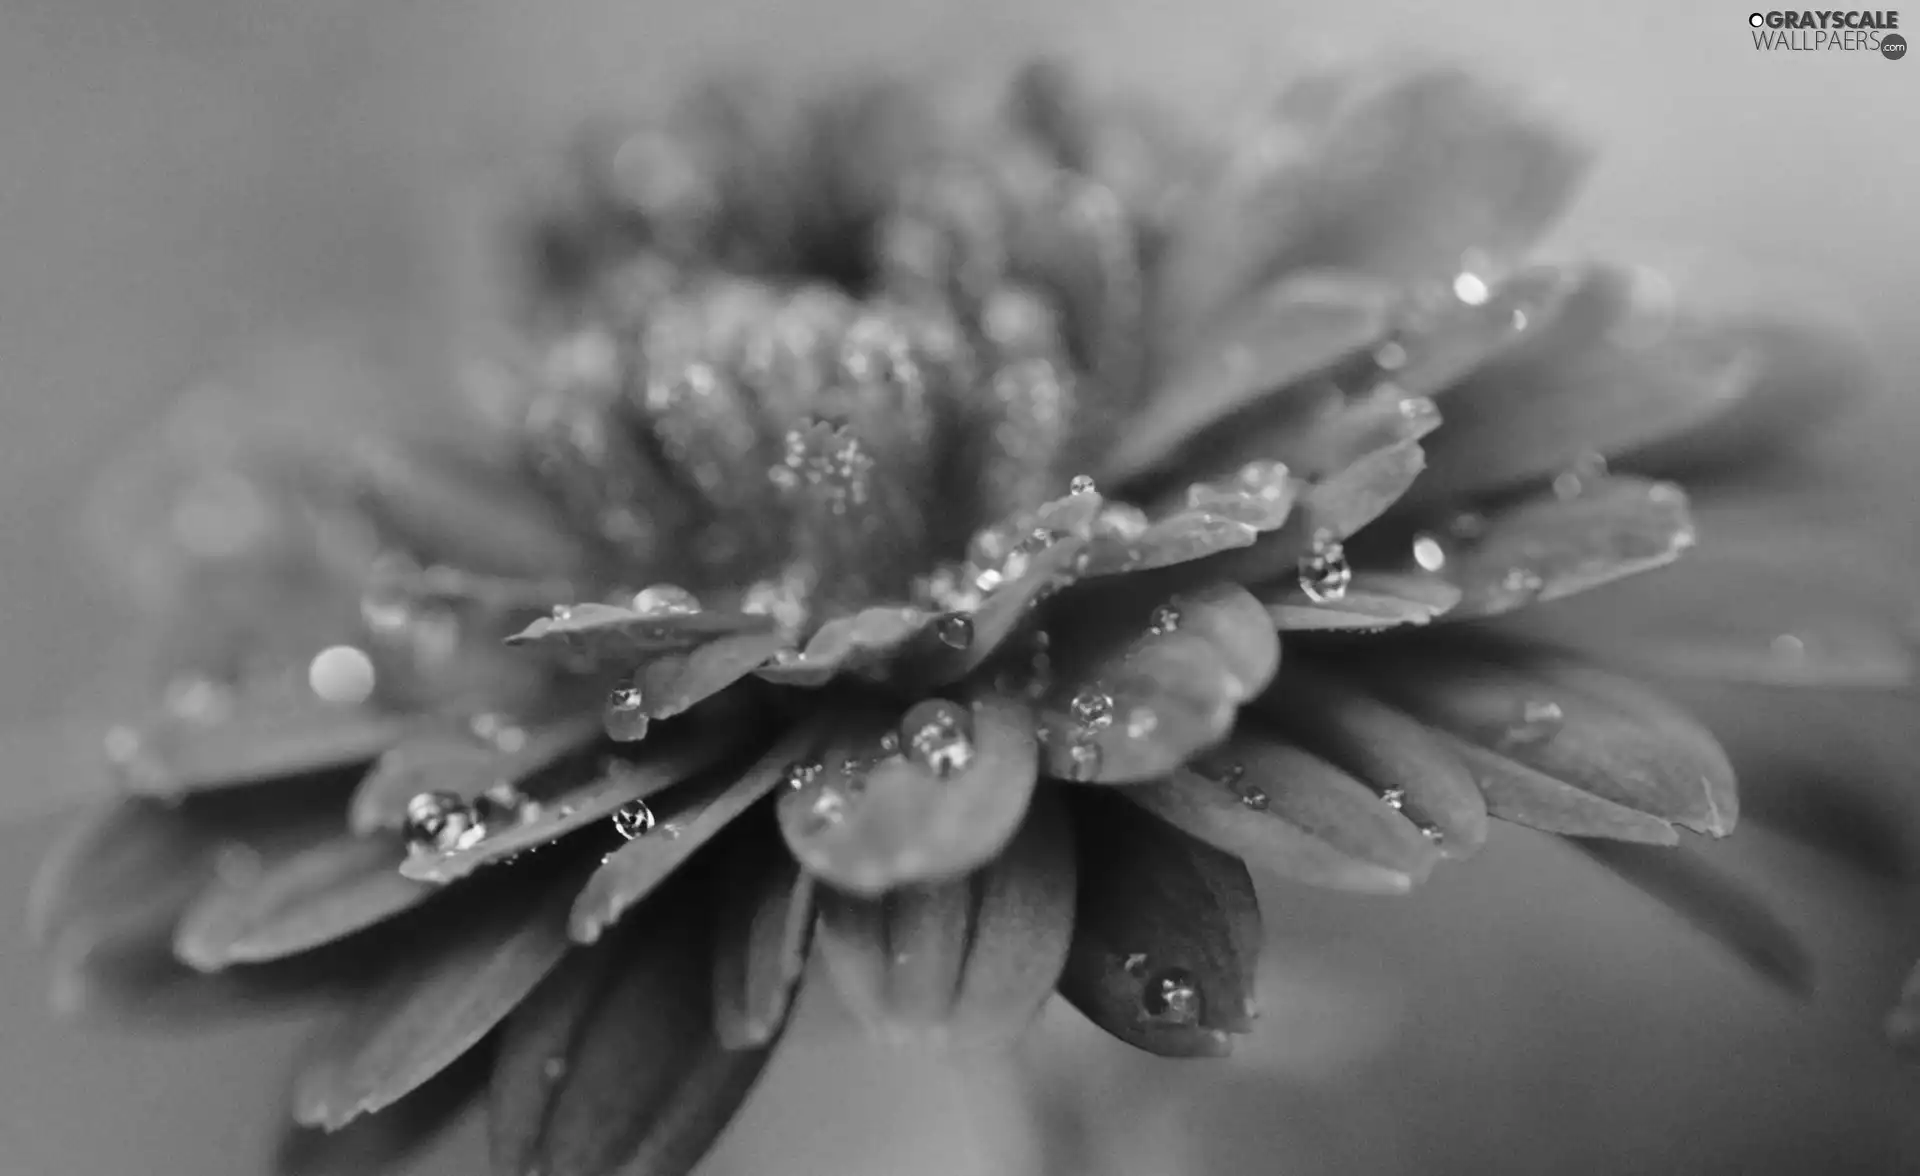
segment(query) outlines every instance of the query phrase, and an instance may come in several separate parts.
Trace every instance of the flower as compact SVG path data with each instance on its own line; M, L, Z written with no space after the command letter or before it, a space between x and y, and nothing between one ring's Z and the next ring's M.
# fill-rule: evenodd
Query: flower
M345 1009L300 1064L293 1114L329 1130L398 1102L488 1040L492 1154L501 1173L684 1172L724 1127L778 1040L810 957L876 1035L990 1041L1018 1034L1055 990L1117 1039L1165 1056L1220 1055L1253 1026L1260 924L1250 867L1313 886L1396 895L1482 847L1491 817L1560 835L1792 987L1805 983L1805 956L1768 909L1676 843L1731 833L1739 811L1732 769L1711 733L1632 678L1607 669L1608 618L1556 625L1551 603L1672 564L1697 541L1684 473L1713 514L1862 380L1847 340L1752 307L1715 313L1649 270L1528 257L1579 181L1586 152L1493 88L1444 66L1308 78L1232 135L1092 94L1046 63L1022 72L992 118L961 119L910 86L856 85L804 100L728 82L639 127L596 128L520 230L519 345L474 384L480 424L382 431L336 446L317 397L299 424L235 442L216 413L185 454L130 472L139 517L111 534L163 624L161 713L107 737L127 792L48 857L34 905L67 990L108 1000L131 974L140 993L335 994ZM1801 660L1723 611L1708 646Z

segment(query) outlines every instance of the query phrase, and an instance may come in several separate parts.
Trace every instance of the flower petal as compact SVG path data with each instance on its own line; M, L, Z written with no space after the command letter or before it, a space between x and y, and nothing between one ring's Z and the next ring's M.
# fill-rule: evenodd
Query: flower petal
M329 703L303 691L293 697L280 692L242 693L232 699L230 712L200 718L168 713L142 728L117 728L108 735L108 755L129 792L165 798L366 764L409 733L410 721L369 708Z
M537 644L614 660L661 652L688 649L724 635L769 631L775 626L772 617L758 614L703 609L687 612L635 609L622 606L590 602L557 607L550 616L534 620L525 629L505 639L509 645Z
M397 871L405 850L393 839L338 836L262 868L220 874L196 897L175 932L174 949L177 958L200 971L213 972L235 964L274 960L297 954L350 935L411 909L436 892L434 887L401 877Z
M674 717L765 665L789 643L784 635L773 631L731 634L708 641L684 653L666 653L650 659L635 672L634 683L641 691L643 713L652 720Z
M1375 687L1420 717L1465 740L1601 798L1711 836L1727 836L1737 820L1738 802L1733 770L1713 736L1671 704L1631 681L1570 663L1540 663L1525 667L1437 656L1423 660L1420 674L1412 677L1382 672L1370 674Z
M1252 878L1237 859L1193 839L1114 797L1087 795L1075 809L1080 857L1078 900L1072 943L1058 991L1095 1024L1128 1044L1167 1057L1219 1056L1231 1051L1230 1034L1249 1032L1256 1009L1254 993L1262 933Z
M1267 609L1279 631L1378 631L1404 625L1424 625L1451 609L1461 598L1460 590L1439 577L1416 574L1362 573L1336 598L1315 600L1295 582L1267 598Z
M1465 740L1445 737L1450 747L1473 772L1491 816L1539 830L1577 836L1668 846L1677 845L1679 837L1669 822L1606 799L1545 774Z
M612 1176L616 1173L683 1176L695 1166L738 1109L765 1064L768 1050L725 1051L713 1037L707 931L693 902L656 902L602 943L576 951L510 1018L501 1037L489 1098L489 1130L492 1170L502 1176Z
M1124 796L1186 834L1282 876L1312 885L1366 893L1403 894L1425 878L1439 858L1439 851L1407 817L1358 780L1316 756L1267 734L1243 730L1224 746L1202 756L1163 780L1126 789Z
M1150 779L1170 771L1196 751L1220 741L1230 729L1239 704L1265 688L1279 665L1279 643L1263 607L1238 584L1218 584L1165 596L1151 584L1122 585L1104 597L1088 597L1050 625L1054 680L1038 701L1045 770L1055 777L1081 782L1125 783Z
M1449 615L1452 620L1491 616L1581 593L1612 582L1671 564L1694 544L1696 534L1685 493L1672 484L1622 477L1599 480L1572 497L1547 496L1513 506L1488 519L1477 537L1445 551L1445 575L1461 588L1463 597Z
M1604 867L1674 911L1700 931L1717 941L1760 975L1797 997L1811 996L1814 963L1800 936L1785 924L1763 897L1711 866L1698 852L1685 847L1663 848L1609 841L1574 840L1570 843Z
M875 896L901 885L950 878L970 871L998 853L1015 834L1032 796L1038 756L1031 713L1023 702L986 692L965 705L932 699L907 711L894 738L899 752L848 767L854 748L845 742L836 750L841 762L781 797L778 810L786 843L803 866L835 887L858 894Z
M1155 569L1198 560L1214 554L1252 545L1262 533L1280 528L1290 517L1300 485L1283 463L1253 460L1229 477L1210 482L1196 482L1187 488L1184 503L1148 523L1140 532L1106 530L1093 535L1081 575L1088 578Z
M1417 824L1436 828L1441 856L1451 858L1470 856L1485 842L1488 810L1472 774L1438 733L1353 685L1342 676L1304 668L1296 662L1251 708L1294 743L1350 773L1384 797L1399 797L1398 808Z
M361 1115L391 1105L453 1063L506 1017L560 960L569 945L563 924L567 887L503 887L461 919L425 926L377 989L360 999L338 1025L315 1036L300 1069L294 1096L294 1115L301 1124L337 1129Z
M897 890L877 899L821 890L818 948L851 1011L873 1033L887 1039L928 1038L974 1042L1004 1040L1025 1030L1051 993L1067 955L1073 919L1073 844L1063 816L1054 803L1040 804L1002 856L971 876Z
M573 717L525 730L507 739L512 751L502 751L500 737L485 742L468 732L429 731L394 746L382 755L354 793L349 812L349 826L358 835L400 830L405 826L408 803L422 792L443 791L469 801L500 785L517 788L550 772L564 772L604 740L599 718Z
M842 673L860 670L883 662L896 651L924 632L932 618L925 610L906 606L884 606L863 609L849 616L830 619L815 632L802 650L756 671L759 677L783 685L812 687L824 685Z
M570 918L570 933L577 942L592 943L626 911L649 895L692 855L788 778L789 768L813 756L823 736L822 723L803 723L787 731L757 762L736 777L722 773L672 790L662 799L661 821L676 832L671 836L635 838L609 855L592 875L575 901Z
M1121 482L1163 465L1191 438L1380 340L1386 334L1394 298L1390 286L1339 273L1289 274L1209 328L1204 338L1190 346L1161 382L1154 399L1108 454L1101 478Z
M743 839L726 878L715 934L713 989L715 1037L726 1050L769 1048L785 1025L811 950L816 908L814 879L800 869L769 835Z
M562 775L558 789L522 798L505 820L483 822L486 832L475 844L442 852L425 849L413 852L401 865L402 876L435 883L453 882L484 866L506 861L554 841L567 834L605 820L630 802L640 801L715 766L735 751L718 731L692 731L652 738L631 758L608 757L595 773L569 771Z
M1517 346L1546 332L1587 278L1586 270L1560 266L1533 266L1493 283L1483 302L1467 303L1453 300L1425 309L1408 320L1383 351L1389 357L1391 380L1410 395L1433 397L1453 388L1463 378L1514 351Z
M1052 541L1028 559L1018 574L989 591L975 609L947 615L924 630L903 649L890 670L890 681L908 691L928 690L958 680L985 662L1045 602L1076 578L1087 540L1071 535ZM953 624L948 617L963 617L964 627Z
M138 798L103 805L67 830L40 861L27 903L32 937L59 953L83 955L122 942L165 942L185 905L214 873L218 838L181 811Z

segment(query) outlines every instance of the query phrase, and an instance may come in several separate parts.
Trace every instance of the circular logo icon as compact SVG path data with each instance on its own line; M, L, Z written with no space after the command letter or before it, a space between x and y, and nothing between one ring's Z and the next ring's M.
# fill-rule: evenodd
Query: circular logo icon
M1887 35L1881 39L1880 46L1883 56L1890 60L1898 60L1905 56L1907 49L1907 44L1903 36L1896 33Z
M1750 27L1759 28L1763 26L1765 22L1764 14L1757 12L1750 14L1749 21Z

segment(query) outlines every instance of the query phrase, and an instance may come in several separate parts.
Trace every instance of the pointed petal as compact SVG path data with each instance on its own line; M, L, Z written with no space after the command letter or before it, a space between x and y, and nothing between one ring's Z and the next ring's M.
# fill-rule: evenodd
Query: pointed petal
M848 744L838 750L843 763L782 796L778 810L786 843L802 866L837 888L872 896L905 884L950 878L968 872L998 853L1016 833L1033 793L1038 755L1031 712L1021 701L985 692L966 705L935 699L914 706L901 718L896 737L899 753L847 768Z
M1165 779L1125 789L1125 797L1189 835L1265 870L1312 885L1365 893L1400 894L1426 878L1440 854L1413 823L1364 784L1324 760L1266 734L1243 730L1225 745L1202 756Z
M381 756L353 795L348 825L358 835L399 831L405 826L408 803L422 792L443 791L469 801L500 785L517 788L551 772L561 771L604 740L599 718L572 717L518 731L507 743L513 750L504 752L501 739L483 741L469 732L427 731L395 745Z
M816 908L815 881L783 853L773 837L756 834L742 840L728 875L717 921L713 977L714 1030L717 1041L729 1051L771 1047L785 1025L811 950Z
M1031 617L1035 610L1075 579L1088 541L1078 536L1071 535L1051 542L1029 558L1018 574L987 593L977 608L952 615L965 617L965 640L957 642L946 635L952 630L938 621L903 649L890 671L890 681L908 691L927 690L959 680L984 662Z
M1712 735L1673 705L1628 680L1570 663L1543 663L1522 667L1436 656L1423 661L1420 674L1389 681L1386 672L1371 675L1375 686L1422 718L1467 741L1596 796L1714 837L1726 836L1737 822L1738 800L1732 767Z
M1151 404L1128 426L1100 476L1117 482L1136 477L1166 463L1183 444L1205 430L1326 369L1386 336L1394 301L1391 286L1339 273L1309 273L1284 276L1259 297L1249 299L1193 343L1162 381Z
M217 838L182 812L147 800L129 800L103 805L73 824L40 860L28 900L29 926L34 939L52 949L81 955L122 942L165 942L182 910L214 872Z
M1519 504L1489 518L1477 537L1446 552L1444 572L1462 590L1462 599L1449 615L1452 620L1491 616L1567 597L1673 563L1695 543L1695 530L1684 492L1672 484L1620 477L1593 482L1573 497L1547 496Z
M887 606L864 609L849 616L830 619L815 632L803 649L757 671L759 677L779 684L810 687L823 685L840 674L860 670L883 662L926 629L932 618L925 610L906 606Z
M1362 573L1335 599L1316 601L1295 583L1267 596L1267 609L1279 631L1378 631L1404 625L1424 625L1451 609L1461 598L1461 591L1441 578L1422 574Z
M1072 944L1058 991L1095 1024L1126 1043L1166 1057L1219 1056L1231 1051L1230 1035L1248 1032L1256 1015L1254 989L1263 933L1252 880L1239 860L1201 843L1111 796L1083 796L1075 810L1080 855L1078 901Z
M1676 845L1679 837L1670 823L1561 781L1465 740L1443 737L1472 772L1485 799L1489 815L1535 829L1569 835L1666 846Z
M1278 529L1287 522L1302 485L1281 462L1256 460L1248 463L1232 475L1214 481L1194 483L1186 489L1184 503L1165 512L1136 533L1108 528L1094 534L1080 575L1089 578L1154 569L1185 563L1253 544L1261 534Z
M1701 854L1686 847L1663 848L1609 841L1574 840L1570 843L1603 866L1674 911L1700 931L1716 941L1765 978L1794 996L1809 997L1812 992L1814 963L1799 934L1787 926L1762 896L1714 868Z
M108 755L127 789L135 794L168 797L363 765L400 740L410 730L408 720L368 708L328 703L303 691L296 697L271 697L242 694L233 701L231 713L200 719L168 714L141 729L118 728L108 734Z
M716 731L687 731L657 734L629 758L607 758L596 773L584 759L560 779L560 786L527 798L500 821L485 820L486 833L475 844L442 852L424 850L411 853L401 866L403 877L444 884L461 878L484 866L506 861L530 850L536 850L568 834L607 819L629 802L641 801L713 767L737 751Z
M199 971L214 972L233 964L262 962L297 954L358 932L410 909L436 892L434 887L400 877L398 870L405 849L394 839L339 836L260 869L219 875L193 902L174 933L174 954Z
M370 1174L430 1170L450 1153L464 1118L479 1109L478 1096L486 1083L486 1060L470 1054L403 1102L380 1115L366 1116L331 1134L289 1124L280 1138L270 1169L272 1176L366 1176Z
M576 898L570 917L570 933L577 942L592 943L630 908L642 901L704 845L789 778L789 769L813 756L824 736L821 722L799 724L784 734L758 761L735 778L723 773L672 790L662 800L659 819L676 833L670 836L634 838L605 859Z
M1088 597L1049 627L1055 678L1038 703L1045 770L1054 777L1081 782L1125 783L1149 779L1172 770L1198 750L1218 742L1231 727L1238 705L1265 688L1279 665L1280 648L1269 617L1255 599L1236 584L1217 584L1168 596L1146 583L1122 586L1106 597Z
M1473 854L1485 842L1488 810L1472 774L1436 732L1336 675L1305 668L1296 663L1251 708L1291 741L1350 773L1382 796L1399 795L1401 809L1414 823L1438 829L1441 856L1458 859Z
M645 716L657 720L678 715L765 665L788 645L787 639L776 631L733 634L713 639L685 653L667 653L644 663L634 675L635 684L641 689Z
M970 1043L1005 1040L1026 1028L1050 994L1064 964L1070 939L1074 904L1072 838L1056 802L1037 806L1004 855L971 876L865 898L826 889L820 892L819 952L852 1012L874 1034L885 1039L957 1039Z
M501 1037L489 1099L491 1169L502 1176L612 1176L616 1173L683 1176L696 1165L738 1109L764 1066L768 1050L725 1051L714 1038L708 933L691 901L655 902L602 943L576 951L510 1018Z
M772 617L758 614L701 609L689 612L632 609L624 606L590 602L558 607L548 617L536 619L520 632L507 638L508 645L541 645L609 659L631 658L659 652L690 649L714 638L732 634L765 632L775 627Z
M337 1129L359 1116L391 1105L463 1056L516 1007L565 954L564 903L570 892L550 879L545 887L499 888L491 902L456 921L425 928L383 982L350 1010L339 1025L315 1037L301 1066L294 1096L294 1115L301 1124Z

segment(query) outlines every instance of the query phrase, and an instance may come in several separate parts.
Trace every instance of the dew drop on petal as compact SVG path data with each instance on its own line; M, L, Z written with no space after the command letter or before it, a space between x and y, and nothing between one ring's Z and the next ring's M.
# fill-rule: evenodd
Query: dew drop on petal
M1775 659L1784 663L1795 664L1803 662L1807 656L1807 646L1803 638L1793 634L1781 634L1772 639L1770 646L1770 652Z
M1413 545L1413 554L1416 564L1424 570L1434 573L1441 570L1446 566L1447 556L1443 545L1434 535L1423 533L1415 537Z
M1607 464L1604 456L1596 452L1589 452L1582 455L1568 468L1553 478L1552 493L1562 501L1572 501L1586 493L1596 481L1607 476Z
M1490 288L1486 280L1479 275L1470 271L1463 271L1456 275L1452 282L1452 290L1455 298L1465 305L1477 307L1486 304L1490 295Z
M1076 723L1087 730L1096 731L1104 729L1113 722L1113 700L1106 692L1097 686L1090 686L1083 689L1074 696L1069 705L1070 714Z
M1149 1017L1169 1024L1190 1025L1197 1023L1202 1016L1202 1000L1200 992L1192 976L1183 969L1171 968L1157 974L1147 982L1142 995L1142 1008Z
M550 610L550 618L554 621L565 622L571 619L572 613L571 606L564 604L555 604Z
M689 615L699 613L702 607L698 599L690 591L675 585L662 583L646 587L634 595L632 605L633 611L649 616Z
M1129 712L1125 729L1128 737L1134 739L1142 739L1151 735L1158 728L1158 716L1150 707L1140 706L1134 708Z
M1399 812L1404 808L1406 797L1406 790L1399 788L1388 788L1381 793L1381 799L1391 808Z
M1312 600L1319 603L1331 603L1343 599L1352 580L1353 573L1342 546L1335 541L1316 545L1315 551L1299 560L1298 581L1303 592Z
M1269 806L1270 799L1267 793L1256 785L1248 784L1239 787L1238 792L1241 803L1247 809L1258 812L1266 811Z
M1549 741L1557 735L1564 720L1564 712L1556 702L1543 699L1529 699L1521 703L1514 721L1501 733L1500 742L1505 749L1537 745Z
M1075 475L1071 480L1069 485L1070 493L1077 495L1086 495L1094 493L1097 488L1095 480L1089 475Z
M900 734L895 731L887 731L880 736L879 743L879 750L883 758L899 755L902 746Z
M376 677L374 664L365 652L353 646L339 645L324 649L314 656L308 666L308 685L315 695L325 702L343 705L357 705L364 702L373 694Z
M823 770L823 766L816 762L795 762L787 766L783 776L783 784L788 790L797 791L812 783Z
M567 1061L563 1055L553 1055L544 1060L542 1067L542 1076L549 1082L558 1082L564 1077L567 1071Z
M644 695L638 686L628 684L614 689L610 692L603 712L604 726L608 737L619 742L632 742L644 739L651 722L644 711Z
M1388 341L1377 348L1373 354L1373 362L1384 371L1397 371L1407 364L1408 356L1405 346L1396 341Z
M627 802L614 812L611 819L616 832L625 840L631 841L651 831L656 825L656 816L644 801L636 799Z
M948 700L934 699L915 704L902 719L901 734L913 762L943 779L968 767L975 753L971 730L971 720L965 708Z
M1150 618L1149 631L1152 636L1163 636L1177 631L1181 620L1180 610L1173 604L1164 604L1155 608Z
M1436 825L1428 824L1422 824L1417 827L1422 836L1431 843L1439 844L1445 840L1444 831Z
M1134 952L1125 956L1123 962L1123 968L1129 974L1139 978L1144 978L1147 971L1149 958L1147 954L1142 952Z
M1091 742L1078 742L1068 748L1068 777L1072 782L1085 783L1093 781L1098 775L1102 766L1102 755L1098 745Z
M486 837L486 827L476 806L454 793L437 791L419 793L409 800L405 814L404 831L409 846L414 852L445 853L470 848Z
M944 645L956 650L966 650L972 645L974 638L974 627L971 618L963 613L955 612L944 615L936 622L935 631L938 638Z

